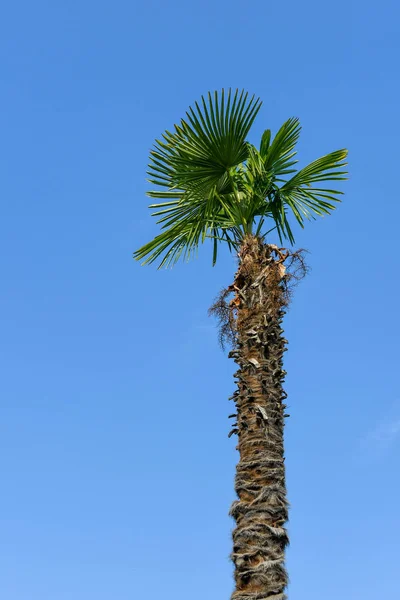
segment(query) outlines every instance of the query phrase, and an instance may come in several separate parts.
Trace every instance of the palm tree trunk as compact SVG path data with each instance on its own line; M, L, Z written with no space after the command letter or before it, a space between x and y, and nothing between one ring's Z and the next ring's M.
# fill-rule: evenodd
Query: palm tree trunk
M285 373L283 369L283 355L286 343L281 326L286 304L285 294L283 256L275 246L265 244L257 238L250 236L244 240L239 253L239 267L235 277L234 288L236 296L233 302L236 309L237 343L235 349L230 353L239 367L235 375L237 379L237 390L233 396L237 409L237 422L233 431L239 435L238 449L240 456L236 471L235 488L238 498L232 505L230 513L237 523L233 533L233 549L232 558L235 568L235 589L231 600L283 600L287 598L284 592L288 579L284 564L285 547L288 543L288 536L284 526L288 518L288 503L286 497L283 430L286 393L281 388Z

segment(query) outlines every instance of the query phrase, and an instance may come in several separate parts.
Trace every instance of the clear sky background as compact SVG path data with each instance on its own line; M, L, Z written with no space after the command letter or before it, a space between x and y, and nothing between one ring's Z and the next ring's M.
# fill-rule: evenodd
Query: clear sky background
M264 104L250 137L255 142L267 126L274 130L290 116L299 116L304 127L299 150L301 165L343 145L349 148L351 178L342 204L332 217L312 223L296 237L298 246L308 248L311 273L297 291L285 325L290 343L286 361L290 414L286 434L288 487L291 504L289 565L292 600L318 600L395 598L399 591L400 513L399 272L398 268L399 192L398 181L400 14L396 0L281 1L255 0L247 4L236 0L170 1L15 0L4 5L0 24L1 73L0 94L1 245L0 588L4 600L220 600L229 598L233 584L229 560L231 521L226 514L234 498L235 438L227 439L234 365L218 348L214 323L206 312L220 288L231 283L236 262L226 252L213 270L210 247L202 247L198 260L163 272L134 263L131 252L158 232L147 208L145 175L148 153L155 137L175 123L202 93L225 86L243 87L263 98Z

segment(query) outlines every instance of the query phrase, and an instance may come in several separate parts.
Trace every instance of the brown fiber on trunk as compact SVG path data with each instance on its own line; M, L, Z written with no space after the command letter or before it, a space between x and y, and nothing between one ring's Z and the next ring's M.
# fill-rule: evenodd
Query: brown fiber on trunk
M244 240L239 253L239 265L232 288L236 294L233 303L236 314L236 348L230 353L239 367L236 373L237 389L233 397L237 410L237 421L232 432L239 434L238 448L240 456L236 471L235 488L238 498L231 507L230 513L237 523L233 533L233 549L232 558L235 568L235 589L231 600L284 600L288 579L284 564L285 550L289 539L284 525L288 518L288 504L286 496L283 436L286 394L281 386L284 379L283 358L286 343L281 325L287 302L284 262L288 254L283 255L276 246L266 244L251 235Z

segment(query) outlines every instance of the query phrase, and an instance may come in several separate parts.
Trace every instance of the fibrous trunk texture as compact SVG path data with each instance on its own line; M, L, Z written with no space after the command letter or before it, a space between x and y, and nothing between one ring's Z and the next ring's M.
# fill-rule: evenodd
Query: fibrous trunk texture
M285 548L288 543L288 536L284 526L288 518L288 506L286 494L283 438L286 394L282 388L285 372L283 368L283 355L286 343L281 325L286 303L284 282L285 278L284 255L274 246L265 244L255 237L249 237L243 242L239 255L239 267L234 281L237 340L235 349L230 353L239 367L235 375L237 379L237 389L233 397L237 410L237 423L232 431L238 434L238 448L240 456L236 474L235 487L238 498L232 505L230 513L237 523L233 533L233 549L232 558L235 568L235 589L231 600L284 600L288 577L284 566Z

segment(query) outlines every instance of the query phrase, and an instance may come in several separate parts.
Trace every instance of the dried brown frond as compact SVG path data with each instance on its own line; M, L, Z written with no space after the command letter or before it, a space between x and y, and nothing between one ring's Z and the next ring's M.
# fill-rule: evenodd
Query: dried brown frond
M224 350L228 347L235 347L238 328L245 326L247 311L245 307L241 308L239 322L237 318L237 309L241 303L240 298L244 290L250 287L254 290L254 296L261 312L265 309L265 300L268 300L269 308L273 307L277 310L287 307L290 303L294 289L309 271L305 261L306 250L301 249L294 252L272 245L261 244L256 238L250 238L242 245L239 255L239 267L235 276L234 284L221 291L208 311L209 315L217 318L218 324L218 338L220 346ZM268 294L268 298L261 296L266 293Z
M209 316L213 316L217 318L218 324L218 340L220 345L223 350L228 346L235 346L237 332L235 315L231 303L232 289L228 288L224 290L223 288L208 311Z
M300 249L294 252L289 252L285 262L286 273L282 281L284 289L285 305L289 305L295 288L306 275L308 274L310 269L306 263L305 256L308 252L306 249Z

